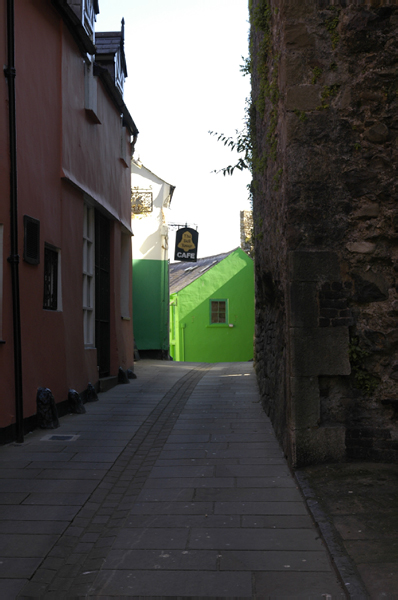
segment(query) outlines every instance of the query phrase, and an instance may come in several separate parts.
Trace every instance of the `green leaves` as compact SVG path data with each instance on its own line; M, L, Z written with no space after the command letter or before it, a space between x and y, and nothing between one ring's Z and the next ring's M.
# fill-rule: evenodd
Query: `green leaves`
M217 141L221 141L224 146L228 147L231 151L235 151L240 154L244 153L244 157L239 157L238 161L234 164L218 170L211 171L214 173L218 173L222 172L224 176L227 175L232 175L235 169L237 169L241 171L245 169L250 169L251 161L251 151L249 147L250 143L249 137L245 129L241 131L236 130L236 137L233 138L224 134L211 131L207 132L213 136L217 136Z
M352 372L355 378L356 387L370 396L378 386L380 382L378 378L367 370L364 364L366 358L370 356L370 352L362 348L359 344L359 340L357 337L353 337L350 343L349 350L349 356Z
M217 140L232 151L244 156L239 157L236 163L221 169L212 171L214 173L218 173L222 172L224 176L227 175L232 175L236 168L241 171L245 169L252 169L253 156L251 135L250 128L250 101L246 99L244 126L242 130L235 130L235 137L228 136L223 133L219 133L212 131L207 132L211 135L217 138Z
M252 71L252 67L251 58L249 57L246 58L242 56L243 63L240 66L240 71L244 76L249 75L250 75Z

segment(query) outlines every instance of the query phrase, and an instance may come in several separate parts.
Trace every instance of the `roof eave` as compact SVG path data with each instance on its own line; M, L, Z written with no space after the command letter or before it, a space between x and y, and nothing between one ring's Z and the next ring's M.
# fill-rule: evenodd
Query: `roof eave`
M66 0L51 0L53 5L60 14L83 55L89 54L91 55L95 54L95 46L85 30L81 21L69 5Z

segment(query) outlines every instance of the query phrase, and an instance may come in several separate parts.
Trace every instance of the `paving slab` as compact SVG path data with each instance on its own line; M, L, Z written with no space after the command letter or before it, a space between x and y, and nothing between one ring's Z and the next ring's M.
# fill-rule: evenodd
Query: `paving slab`
M124 528L117 536L113 544L113 548L118 549L145 549L158 548L173 549L178 548L184 551L187 545L189 532L188 528Z
M218 551L185 550L167 548L167 550L134 550L118 549L114 546L108 555L103 566L104 570L129 570L133 571L140 570L158 569L167 570L213 571L217 570L219 555Z
M203 501L212 499L213 501L230 502L238 501L251 502L257 501L266 502L301 502L302 498L297 488L271 488L242 487L233 489L219 488L210 488L197 490L195 497L195 501ZM253 481L253 486L256 484Z
M354 463L330 464L302 469L297 472L296 476L302 488L311 512L327 542L333 557L343 577L350 587L352 598L393 599L397 598L398 582L398 464L364 463L359 461Z
M173 597L203 597L236 598L240 597L252 598L252 587L251 574L246 572L226 572L202 571L199 575L197 570L191 571L181 571L171 572L167 570L132 571L126 570L102 570L91 589L90 594L99 596L106 595L121 597L132 597L136 595L142 597L149 596L149 597L171 595L167 590L173 590Z
M32 558L30 557L21 557L15 556L9 557L0 555L0 588L3 595L5 589L3 586L9 579L20 580L28 579L31 575L39 566L42 560L41 557Z
M23 589L28 580L20 578L23 576L19 575L18 577L12 578L11 577L4 579L0 582L0 587L1 595L3 600L13 600L18 597L19 592Z
M300 572L329 571L329 561L324 551L309 551L275 550L273 549L268 551L236 550L222 550L220 557L220 569L230 571L240 571L244 570L255 571L288 572L293 571Z
M229 363L214 365L141 361L136 366L137 379L99 395L99 402L86 404L86 415L67 415L60 420L61 426L56 432L34 431L24 444L0 448L0 549L0 564L0 598L38 598L42 599L115 598L255 599L287 596L298 589L308 599L325 593L340 599L345 594L295 481L290 472L269 421L260 404L252 363ZM59 438L62 434L74 437L69 443Z
M333 600L345 598L345 595L336 581L335 576L330 571L304 572L287 572L287 570L283 572L283 576L278 572L263 571L262 573L256 572L254 576L255 581L256 597L259 600L281 600L285 599L298 600Z
M140 516L129 515L124 527L143 527L164 528L168 527L177 528L185 527L190 528L196 527L199 528L218 527L216 528L226 527L239 528L241 525L241 519L240 515L214 515L210 514L190 515L151 515Z
M80 508L76 506L53 506L49 505L43 506L15 505L13 506L4 506L0 512L0 521L8 521L12 520L25 521L43 521L47 520L52 521L68 521L72 520Z
M215 514L229 514L252 515L306 515L307 511L302 501L298 502L232 502L215 502L214 511Z
M28 520L22 521L10 520L0 521L0 534L28 534L32 535L53 534L61 535L68 525L70 521L56 521L38 520Z
M80 506L86 502L89 498L90 494L71 493L59 492L46 493L32 492L19 504L29 505L74 506Z
M283 475L288 476L290 473L285 460L282 464L274 465L236 465L222 464L216 467L215 476L222 477L274 477Z
M29 494L26 492L0 492L0 505L4 505L11 504L9 505L18 504L22 502L27 498Z
M70 493L90 493L97 487L98 483L94 481L68 480L53 480L31 479L4 479L0 481L0 485L2 489L6 489L13 492L20 492L27 493L31 492L52 493L59 493L63 492Z
M242 527L238 529L216 528L192 529L189 544L189 548L202 549L207 549L212 548L216 549L259 550L295 550L304 552L309 550L313 551L315 550L322 551L321 543L317 534L313 529L251 529Z
M57 535L40 534L35 536L27 534L14 534L11 536L7 534L0 534L0 556L7 557L32 558L45 556L51 549L58 539Z

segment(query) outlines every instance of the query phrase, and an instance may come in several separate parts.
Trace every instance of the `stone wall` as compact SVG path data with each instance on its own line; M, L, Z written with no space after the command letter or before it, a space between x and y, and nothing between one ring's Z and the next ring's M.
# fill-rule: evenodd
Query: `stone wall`
M294 465L345 459L395 460L398 456L398 112L398 7L389 2L371 2L366 6L345 2L274 0L254 0L250 2L251 24L251 65L252 87L251 130L253 145L253 203L256 285L256 366L263 402L286 452Z
M244 210L240 212L240 246L249 256L253 256L253 214L251 210Z

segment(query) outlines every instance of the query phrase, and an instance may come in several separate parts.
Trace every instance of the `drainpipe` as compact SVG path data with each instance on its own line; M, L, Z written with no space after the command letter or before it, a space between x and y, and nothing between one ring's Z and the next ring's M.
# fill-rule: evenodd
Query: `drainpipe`
M170 297L170 259L167 259L167 283L166 300L167 298L166 307L166 316L167 338L167 355L168 353L167 359L170 360L170 309L169 305Z
M180 361L185 362L185 333L186 323L183 323L181 326L181 344L180 357Z
M14 364L16 422L16 438L18 443L23 443L24 439L23 422L22 368L21 345L19 278L18 231L17 179L17 147L16 124L16 105L15 82L16 73L15 64L15 33L14 0L7 0L7 42L8 64L3 70L8 83L9 107L9 136L10 158L10 225L11 253L8 260L11 266L12 290L13 318Z

